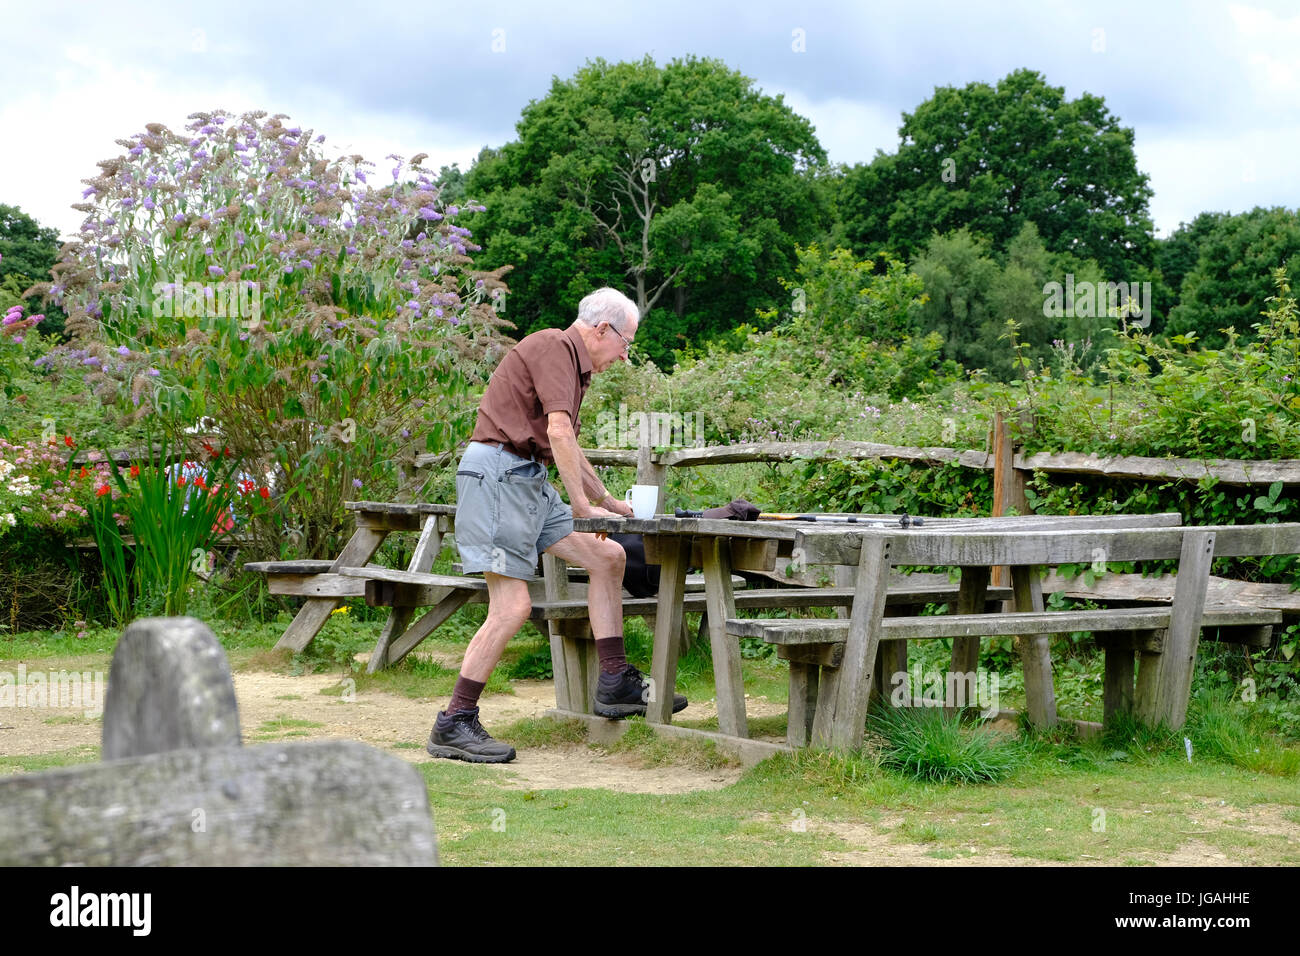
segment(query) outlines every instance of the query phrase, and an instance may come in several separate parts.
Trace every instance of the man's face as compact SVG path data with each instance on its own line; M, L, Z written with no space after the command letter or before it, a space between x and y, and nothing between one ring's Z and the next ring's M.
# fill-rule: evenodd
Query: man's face
M627 359L631 341L635 336L638 324L634 317L626 316L621 331L612 324L603 321L596 326L596 348L590 353L594 372L602 372L610 367L616 362Z

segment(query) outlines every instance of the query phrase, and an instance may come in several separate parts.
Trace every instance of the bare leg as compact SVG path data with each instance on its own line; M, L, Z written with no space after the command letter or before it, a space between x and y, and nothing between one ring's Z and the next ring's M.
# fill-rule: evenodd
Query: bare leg
M488 615L467 648L460 672L462 676L474 681L486 683L510 640L529 617L532 605L526 581L485 571L489 594Z
M575 532L554 543L547 551L570 564L586 568L589 573L588 600L592 630L596 638L623 636L622 583L626 557L624 550L617 542L599 538L594 534Z

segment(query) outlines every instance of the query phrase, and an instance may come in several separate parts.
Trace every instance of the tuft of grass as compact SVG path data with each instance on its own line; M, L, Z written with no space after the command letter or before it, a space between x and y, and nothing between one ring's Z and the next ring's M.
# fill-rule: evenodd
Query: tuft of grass
M254 740L262 741L297 736L308 736L306 729L324 727L321 723L301 719L293 718L288 715L281 714L274 718L264 721L253 732Z
M661 766L671 764L681 764L702 770L712 770L741 766L740 760L718 749L714 741L677 739L658 735L640 718L629 718L627 731L615 742L606 746L592 745L596 749L602 749L610 753L626 753L633 754L640 758L646 766Z
M587 728L585 723L579 720L546 718L526 718L517 721L501 729L494 735L516 747L563 747L581 744L587 742Z
M1000 780L1012 772L1025 759L1023 748L990 731L962 726L960 718L947 716L941 708L898 708L884 707L873 716L873 728L885 741L880 757L882 766L922 781L942 783L953 782L981 783Z
M1189 709L1186 735L1193 743L1193 754L1235 765L1248 770L1282 776L1294 776L1300 773L1300 749L1286 747L1275 737L1259 726L1260 721L1246 709L1247 705L1237 701L1226 690L1211 690L1197 696Z

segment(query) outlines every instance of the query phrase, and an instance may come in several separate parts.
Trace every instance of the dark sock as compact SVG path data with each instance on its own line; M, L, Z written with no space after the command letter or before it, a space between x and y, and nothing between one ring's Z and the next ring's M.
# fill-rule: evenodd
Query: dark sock
M485 682L479 682L468 679L462 674L458 678L454 688L452 697L445 713L449 716L455 713L473 710L477 705L478 700L485 686Z
M615 675L620 674L627 669L628 665L625 654L624 639L622 635L595 640L601 672L606 674Z

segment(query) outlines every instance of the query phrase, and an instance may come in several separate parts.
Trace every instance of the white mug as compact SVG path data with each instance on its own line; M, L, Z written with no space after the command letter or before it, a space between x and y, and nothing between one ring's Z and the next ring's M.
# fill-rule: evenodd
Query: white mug
M658 499L658 487L650 485L634 485L625 493L625 502L632 507L634 517L640 519L646 519L654 517Z

